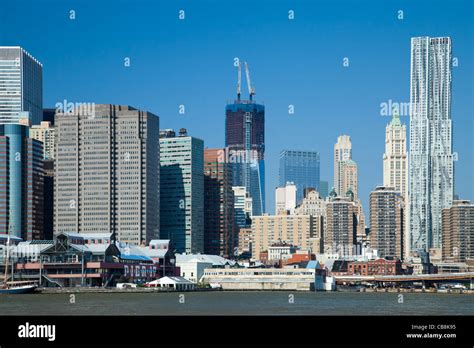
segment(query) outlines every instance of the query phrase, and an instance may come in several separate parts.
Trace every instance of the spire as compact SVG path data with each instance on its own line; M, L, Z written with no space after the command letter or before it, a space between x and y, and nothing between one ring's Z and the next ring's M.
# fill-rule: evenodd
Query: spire
M346 197L350 198L353 202L354 198L354 194L351 187L349 187L346 193Z
M400 118L398 113L398 109L394 106L392 109L392 119L390 123L391 126L401 126L401 123Z

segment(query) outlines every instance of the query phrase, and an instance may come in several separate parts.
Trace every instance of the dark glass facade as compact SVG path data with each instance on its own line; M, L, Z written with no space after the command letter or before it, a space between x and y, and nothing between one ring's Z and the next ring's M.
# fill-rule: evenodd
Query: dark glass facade
M265 107L252 101L239 100L226 106L226 128L225 143L230 155L229 160L232 166L233 180L232 186L245 186L253 200L253 215L262 215L265 211L265 188L264 165L265 139L264 140L265 128Z
M0 233L5 233L10 230L11 235L27 240L44 239L43 228L43 191L44 187L43 176L43 152L42 143L29 137L29 128L23 125L15 124L0 125L0 155L1 159L0 170Z
M204 149L204 198L205 202L204 219L205 224L204 229L204 250L205 254L213 254L228 257L234 254L234 248L238 246L238 240L234 232L234 196L232 188L232 177L230 164L225 161L221 158L221 154L225 152L225 149Z

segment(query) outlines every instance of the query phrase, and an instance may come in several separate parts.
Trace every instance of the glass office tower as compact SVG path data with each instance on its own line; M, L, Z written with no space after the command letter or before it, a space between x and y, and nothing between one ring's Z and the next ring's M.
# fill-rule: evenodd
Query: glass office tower
M301 202L303 198L303 193L305 188L314 188L320 192L320 156L318 152L314 151L283 150L280 154L279 186L284 187L287 182L293 182L297 188L297 202Z
M173 130L160 131L160 196L160 239L170 239L173 243L177 252L182 253L204 253L204 144L203 140L187 135L186 129L181 129L178 137Z
M0 125L0 181L1 194L0 199L0 233L8 232L12 235L26 240L43 239L43 152L42 143L34 139L29 138L29 129L27 125L13 124Z
M21 117L20 113L24 111L29 113L29 123L35 125L40 124L43 116L42 101L42 64L21 47L0 47L0 124L13 123L18 123Z
M265 211L265 177L264 152L265 148L264 141L264 129L265 109L263 105L258 104L251 100L242 100L238 99L234 103L226 105L226 133L225 140L226 146L229 152L229 159L232 164L233 178L233 186L244 186L249 194L253 201L253 215L262 215Z

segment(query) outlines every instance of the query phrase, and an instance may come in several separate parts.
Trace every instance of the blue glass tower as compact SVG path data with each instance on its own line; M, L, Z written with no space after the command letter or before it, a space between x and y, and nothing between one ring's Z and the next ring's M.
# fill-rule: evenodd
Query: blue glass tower
M18 124L5 124L0 126L0 185L2 193L0 199L0 233L9 233L14 236L27 240L36 239L42 239L43 235L43 180L42 143L29 137L29 126Z
M297 188L297 202L300 202L303 198L303 192L305 188L314 188L320 191L320 156L318 152L314 151L283 150L280 154L280 161L279 184L281 187L286 185L287 182L293 182Z

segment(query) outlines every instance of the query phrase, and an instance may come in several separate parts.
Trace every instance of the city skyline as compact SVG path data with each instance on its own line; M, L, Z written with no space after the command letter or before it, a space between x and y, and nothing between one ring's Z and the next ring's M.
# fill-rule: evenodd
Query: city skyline
M263 33L255 33L247 47L237 45L253 28L243 28L238 36L229 32L235 29L233 22L220 34L210 34L214 28L220 28L226 16L219 15L220 5L210 6L205 13L193 4L185 4L186 18L182 23L178 18L179 7L165 6L154 14L163 26L173 32L172 42L162 34L151 36L144 31L107 29L130 14L148 15L138 7L123 6L107 9L112 15L99 25L95 20L105 11L105 7L92 7L86 2L52 9L47 15L64 19L53 27L41 19L42 7L33 3L12 8L8 3L5 12L21 12L32 25L21 28L8 17L0 17L9 30L0 32L1 45L20 45L43 64L44 107L52 107L60 101L126 104L160 115L163 128L187 128L191 134L204 139L206 147L222 147L224 130L224 105L235 96L235 77L234 56L250 62L258 103L262 101L266 108L266 129L265 150L267 211L271 212L274 205L274 190L278 181L278 153L285 148L319 151L321 155L321 180L332 182L332 145L339 134L350 134L359 172L359 194L367 214L369 191L382 182L383 172L380 158L383 154L384 128L389 119L381 115L381 103L405 103L409 101L409 52L411 36L450 36L453 41L453 56L460 62L453 70L453 104L452 108L454 152L460 154L455 166L455 192L460 198L473 200L474 191L471 178L473 168L471 139L472 77L465 72L471 68L472 54L468 47L472 39L471 18L437 2L430 2L430 7L402 2L386 7L374 4L367 13L346 2L336 8L345 26L334 24L333 33L329 33L324 19L317 12L333 13L337 5L316 6L308 3L303 7L288 2L275 5L263 18L259 12L265 7L257 3L255 13L228 14L250 21L259 14ZM264 25L270 21L279 37L288 50L278 50L274 43L263 41L269 29ZM79 33L90 23L100 27L99 37L93 38L87 33ZM214 40L222 43L221 35L228 34L236 41L231 45L225 42L217 52L213 47ZM51 42L57 41L62 43L53 47L35 34L39 26ZM288 9L295 10L295 18L292 23L288 18ZM170 68L156 62L169 62L172 55L175 59ZM380 32L362 36L372 27L378 28ZM170 50L156 49L170 47L177 41L184 43ZM252 48L265 44L266 54ZM73 21L69 17L69 12L73 7L77 16ZM404 20L397 19L398 9L404 10ZM344 37L348 29L358 40ZM80 45L81 50L67 48L73 43ZM401 121L408 126L409 118L402 114ZM124 87L139 84L136 92ZM317 49L307 46L316 40L319 44ZM185 114L179 114L179 105L185 105ZM349 66L343 67L344 57L349 58ZM166 70L179 74L180 78L172 77ZM130 67L123 66L127 56L130 60ZM289 114L289 105L294 105L294 114ZM345 20L349 15L355 24L350 24ZM299 63L296 67L292 57L298 57ZM111 42L107 47L102 44L104 40ZM89 88L100 81L100 87ZM415 28L412 20L413 16L417 18ZM216 21L207 21L214 14ZM364 136L369 132L374 135L369 138ZM267 65L272 56L275 62ZM303 53L309 49L308 59ZM359 84L363 77L367 83ZM337 102L342 97L346 103ZM115 44L120 36L120 45ZM201 56L210 47L210 52Z
M188 333L177 338L184 344L224 345L230 339L228 317L253 318L259 329L265 316L283 318L269 324L290 330L291 335L261 335L255 344L362 344L420 343L457 345L473 341L467 324L474 311L474 0L297 0L187 0L173 1L151 0L0 0L0 318L5 319L0 343L25 345L112 344L136 344L177 343L175 332ZM71 329L90 326L113 335L74 335ZM133 335L114 334L119 325ZM306 330L317 327L318 332L309 339ZM157 319L161 336L152 335ZM178 316L191 324L179 328Z

